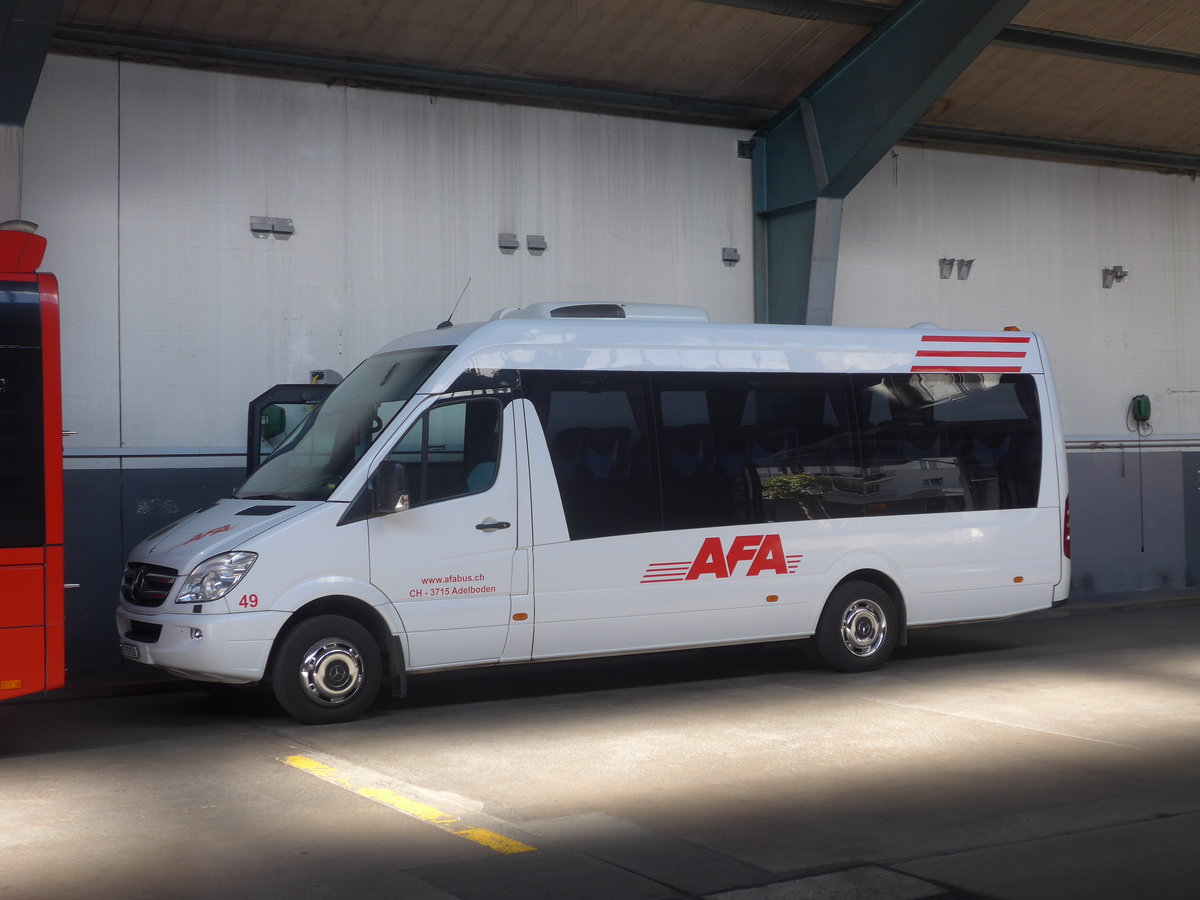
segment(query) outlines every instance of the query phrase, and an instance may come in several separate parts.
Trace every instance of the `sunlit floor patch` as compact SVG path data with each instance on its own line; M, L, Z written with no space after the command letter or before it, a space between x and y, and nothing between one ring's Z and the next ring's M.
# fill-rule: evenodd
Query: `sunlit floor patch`
M377 773L341 760L322 761L299 755L293 755L277 758L284 764L355 794L499 853L508 855L535 851L537 848L495 830L503 824L479 812L480 804L450 794L425 791L415 786L389 782Z

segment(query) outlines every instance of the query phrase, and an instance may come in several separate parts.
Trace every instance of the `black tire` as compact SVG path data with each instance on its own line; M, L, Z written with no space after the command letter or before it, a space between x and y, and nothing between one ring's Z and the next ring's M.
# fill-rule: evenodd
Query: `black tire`
M823 609L816 632L811 642L818 658L826 667L845 672L862 672L878 668L891 656L899 636L899 619L895 601L886 591L874 583L862 581L850 581L840 585L832 592Z
M271 669L273 691L281 707L294 718L307 724L327 724L350 721L362 715L375 699L381 682L382 658L379 648L369 631L354 620L336 615L322 615L300 621L281 638Z

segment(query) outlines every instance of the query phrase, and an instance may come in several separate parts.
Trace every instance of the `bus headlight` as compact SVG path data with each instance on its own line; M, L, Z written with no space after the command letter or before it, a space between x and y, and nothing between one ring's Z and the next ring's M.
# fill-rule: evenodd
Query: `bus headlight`
M175 602L179 604L186 603L202 603L217 600L223 597L239 583L249 570L257 558L257 553L242 551L235 551L221 554L204 561L195 568L187 577Z

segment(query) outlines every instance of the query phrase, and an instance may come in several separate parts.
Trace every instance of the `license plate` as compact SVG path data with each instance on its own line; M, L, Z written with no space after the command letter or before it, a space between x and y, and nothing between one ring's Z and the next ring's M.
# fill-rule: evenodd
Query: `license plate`
M122 655L125 659L134 660L140 660L140 648L135 645L125 643L121 643L120 647Z

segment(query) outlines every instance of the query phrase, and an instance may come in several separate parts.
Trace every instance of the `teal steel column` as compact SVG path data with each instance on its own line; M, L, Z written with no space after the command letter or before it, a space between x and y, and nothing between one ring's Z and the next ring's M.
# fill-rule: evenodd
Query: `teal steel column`
M907 0L799 97L756 134L753 155L754 208L756 216L756 313L761 322L832 324L842 200L1021 9L1028 0Z

